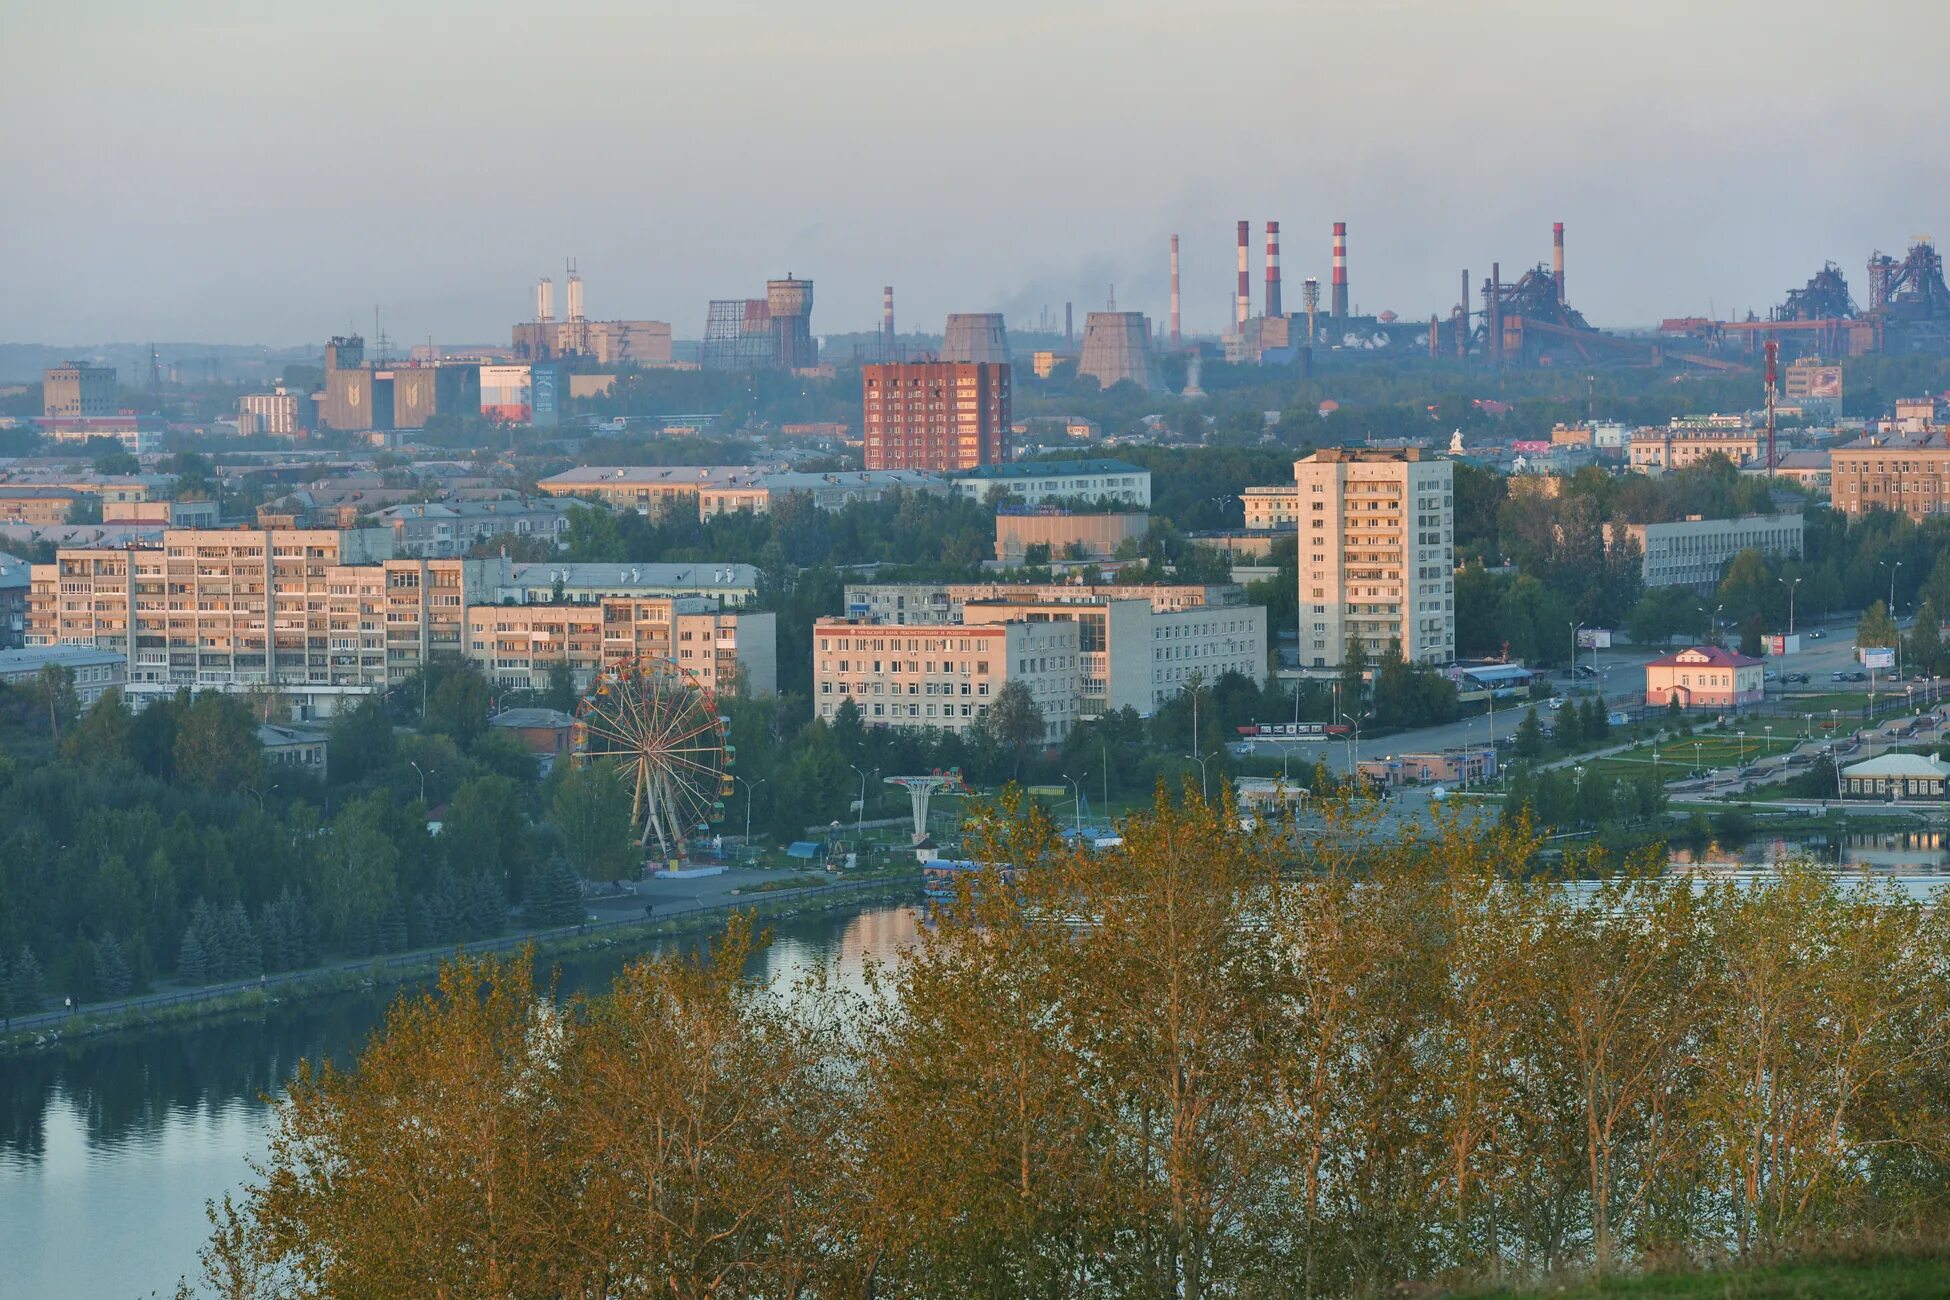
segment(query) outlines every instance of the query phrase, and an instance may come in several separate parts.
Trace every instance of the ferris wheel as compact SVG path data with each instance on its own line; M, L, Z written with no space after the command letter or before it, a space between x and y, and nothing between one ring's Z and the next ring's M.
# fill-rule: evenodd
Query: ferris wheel
M612 763L632 791L632 823L647 854L653 847L672 870L684 865L691 837L722 816L734 751L726 739L726 720L719 715L714 696L693 673L667 658L643 655L600 671L577 707L573 736L575 761Z

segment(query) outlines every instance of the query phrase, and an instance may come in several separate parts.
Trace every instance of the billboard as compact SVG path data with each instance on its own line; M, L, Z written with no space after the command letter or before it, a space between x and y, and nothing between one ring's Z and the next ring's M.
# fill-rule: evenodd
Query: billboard
M1875 669L1892 669L1895 664L1895 652L1893 648L1873 647L1861 647L1858 651L1859 660L1864 667Z
M1599 628L1580 628L1576 636L1576 643L1580 649L1609 649L1612 644L1612 630Z
M558 396L558 370L553 365L533 365L531 369L531 412L532 422L537 425L550 426L557 424L561 408Z
M527 424L531 418L531 368L527 365L485 365L480 367L480 413L488 419L504 423Z
M1808 367L1808 386L1807 397L1811 399L1825 399L1839 401L1842 396L1842 369L1839 365Z
M1764 638L1764 653L1771 658L1799 654L1801 646L1801 638L1798 634L1792 635L1771 634Z

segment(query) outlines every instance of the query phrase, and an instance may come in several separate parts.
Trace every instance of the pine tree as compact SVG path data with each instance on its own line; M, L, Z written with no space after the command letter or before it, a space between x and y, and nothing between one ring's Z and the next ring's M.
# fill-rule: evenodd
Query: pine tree
M210 982L210 961L204 946L201 927L195 918L186 927L177 965L177 975L180 982L191 985L202 985Z
M1609 738L1610 729L1608 717L1603 703L1596 695L1587 700L1582 726L1584 737L1588 743L1601 744Z
M40 1010L44 999L43 974L40 962L31 948L23 945L12 964L9 980L13 1014L23 1015L32 1014Z
M248 978L261 974L263 970L260 945L241 902L235 900L220 921L226 968L225 978L234 979Z
M527 918L530 924L546 926L575 924L584 915L579 878L565 860L557 858L532 878L534 886L527 904Z
M1533 762L1542 757L1545 747L1543 731L1537 710L1534 706L1526 712L1515 733L1515 754L1521 759Z
M126 996L132 987L132 972L119 942L111 935L103 935L89 946L95 988L99 997L106 999Z

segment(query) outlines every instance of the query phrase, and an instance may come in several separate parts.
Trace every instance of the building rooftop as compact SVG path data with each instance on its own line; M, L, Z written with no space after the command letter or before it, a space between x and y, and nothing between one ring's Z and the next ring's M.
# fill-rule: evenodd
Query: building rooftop
M524 707L504 710L490 719L490 726L514 729L529 729L546 728L565 729L574 726L574 719L570 714L557 710L539 707Z
M1950 779L1950 764L1931 756L1897 752L1885 754L1842 768L1842 776L1854 778L1872 778L1877 777Z
M1674 666L1700 666L1741 668L1762 665L1762 659L1748 657L1718 646L1692 646L1649 661L1645 667Z
M1069 476L1091 474L1127 474L1150 473L1143 467L1116 460L1087 460L1029 461L983 466L959 472L953 477L960 479L1016 479L1050 476Z
M81 645L66 644L0 651L0 673L38 670L42 665L57 664L74 667L124 663L126 657L119 652Z
M721 488L737 486L760 487L761 472L757 467L746 466L581 466L539 480L537 485L622 487L633 486L698 487Z
M261 747L274 748L322 743L327 739L326 733L322 731L275 724L261 724L256 729L256 734Z
M758 581L758 569L751 564L714 563L619 564L587 562L518 562L510 565L507 581L501 585L547 587L559 579L567 587L643 586L648 587L753 587Z
M1840 445L1833 451L1869 451L1880 450L1903 451L1939 451L1950 450L1950 434L1942 430L1923 433L1873 433Z
M912 469L887 469L866 471L810 472L788 471L761 475L761 483L771 492L816 491L824 489L871 488L885 489L899 487L943 489L950 481L947 475Z

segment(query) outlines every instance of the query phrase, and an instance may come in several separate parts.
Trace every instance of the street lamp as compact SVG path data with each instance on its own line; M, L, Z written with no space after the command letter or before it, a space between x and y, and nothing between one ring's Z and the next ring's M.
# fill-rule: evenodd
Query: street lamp
M1767 754L1771 757L1771 740L1773 728L1773 724L1765 724L1763 729L1766 735Z
M1207 765L1215 755L1206 755L1202 757L1195 754L1185 756L1198 763L1201 773L1201 796L1203 800L1209 800L1209 792L1206 779Z
M863 845L863 829L866 785L870 775L855 766L848 765L861 778L859 803L856 812L856 855L860 852ZM873 774L878 774L876 768Z
M1737 728L1737 733L1740 739L1740 766L1744 768L1746 764L1745 751L1745 745L1747 734L1745 727Z
M751 824L753 797L753 792L757 786L763 785L769 778L762 778L754 782L732 773L733 780L744 784L746 791L745 830L744 842L746 851L749 855L751 848Z
M1360 723L1358 717L1351 717L1343 711L1339 716L1351 725L1351 739L1349 774L1350 780L1354 778L1358 772L1360 733Z
M1784 578L1776 579L1783 585L1788 586L1790 602L1790 614L1787 632L1791 637L1794 633L1795 627L1795 589L1803 579L1797 577L1791 580Z
M1702 743L1698 741L1694 741L1695 755L1695 763L1694 774L1697 778L1701 773L1701 755Z
M1080 782L1066 774L1062 774L1062 779L1072 787L1074 794L1073 830L1078 840L1081 841L1080 811L1081 803Z
M1577 634L1583 627L1580 621L1571 623L1570 664L1573 678L1575 676L1577 640Z
M409 765L419 774L420 784L420 801L424 807L426 801L426 774L415 761L409 760Z

